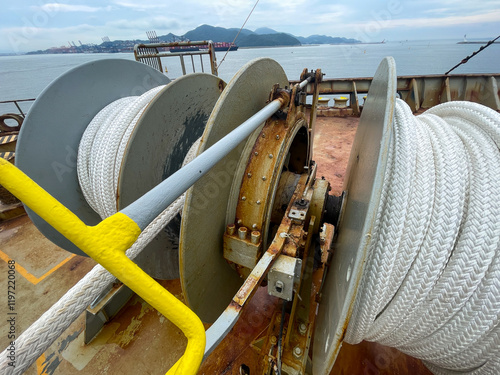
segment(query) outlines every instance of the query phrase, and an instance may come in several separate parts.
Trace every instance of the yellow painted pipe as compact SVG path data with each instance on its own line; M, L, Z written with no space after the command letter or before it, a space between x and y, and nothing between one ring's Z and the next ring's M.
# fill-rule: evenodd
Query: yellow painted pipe
M153 279L125 255L125 251L135 242L141 232L137 224L130 218L124 214L119 212L107 218L95 226L88 226L67 208L63 205L16 167L0 157L0 184L2 185L57 230L121 281L182 330L188 339L185 353L166 374L196 374L203 358L206 337L204 327L197 315Z

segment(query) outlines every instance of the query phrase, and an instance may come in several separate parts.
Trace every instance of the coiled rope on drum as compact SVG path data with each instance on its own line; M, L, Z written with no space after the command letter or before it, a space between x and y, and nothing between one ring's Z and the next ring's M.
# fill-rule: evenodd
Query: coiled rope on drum
M116 195L119 173L126 146L141 115L152 100L165 86L159 86L139 96L123 98L109 104L95 116L84 133L80 142L77 163L80 185L89 204L103 219L117 212L116 203ZM8 366L8 350L4 350L0 355L0 374L21 374L39 358L52 344L81 314L86 308L116 278L100 265L96 265L91 271L74 286L35 322L16 339L16 367ZM144 229L137 240L125 253L133 260L145 247L182 209L185 199L184 193L168 207L152 222ZM185 158L183 165L189 163L196 155L199 144L199 139L190 149Z
M372 232L366 263L345 339L349 343L357 343L365 339L397 348L410 355L421 359L435 374L499 374L500 368L500 114L486 107L470 102L451 102L434 107L415 118L407 104L398 99L396 104L391 143L376 224Z

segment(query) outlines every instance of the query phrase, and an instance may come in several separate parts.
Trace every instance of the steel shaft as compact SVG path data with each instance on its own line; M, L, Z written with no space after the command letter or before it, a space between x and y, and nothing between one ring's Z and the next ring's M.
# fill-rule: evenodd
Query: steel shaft
M275 99L258 112L221 139L191 162L174 173L168 178L121 211L135 221L142 230L182 194L228 154L232 150L250 135L260 125L272 116L275 112L279 110L283 103L282 99Z

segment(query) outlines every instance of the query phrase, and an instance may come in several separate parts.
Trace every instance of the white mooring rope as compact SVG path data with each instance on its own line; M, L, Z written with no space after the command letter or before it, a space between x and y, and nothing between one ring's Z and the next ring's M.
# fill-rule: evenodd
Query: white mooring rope
M131 97L120 99L110 104L97 114L85 131L80 144L78 156L78 172L82 190L91 207L104 218L116 213L116 189L120 166L123 159L124 150L138 119L152 99L165 86L160 86L149 91L139 97ZM12 375L23 374L81 314L90 304L116 278L100 265L96 265L92 270L73 287L35 322L15 340L16 367L8 366L8 348L0 354L0 374ZM140 235L136 242L127 250L126 255L133 260L155 236L182 210L185 199L184 193L158 216ZM185 158L183 166L193 160L196 155L199 144L199 139L191 148Z
M452 102L436 106L416 118L404 101L397 100L388 164L368 257L345 340L349 343L357 343L364 339L395 347L412 356L423 359L425 364L436 374L500 374L500 114L486 107L470 102Z
M164 86L158 86L140 96L123 98L109 104L95 116L83 134L79 147L77 164L79 181L84 195L89 204L103 219L112 215L117 212L116 204L119 174L126 147L138 120L150 102Z

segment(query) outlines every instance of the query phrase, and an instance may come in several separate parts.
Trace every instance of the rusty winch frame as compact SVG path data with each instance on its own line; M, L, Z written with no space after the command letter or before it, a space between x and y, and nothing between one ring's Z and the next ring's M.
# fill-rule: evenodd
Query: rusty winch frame
M189 192L183 215L183 225L181 231L181 280L188 304L204 321L215 322L207 333L206 357L230 330L227 342L234 342L240 336L238 328L231 330L239 316L244 313L249 301L259 289L265 289L273 302L273 313L267 331L253 338L253 346L258 354L253 361L242 363L225 363L229 367L238 367L242 373L263 374L305 374L307 367L312 365L308 357L325 270L334 233L334 226L325 222L335 223L340 211L340 197L329 196L330 187L328 181L316 178L316 165L312 158L312 148L321 70L311 71L305 69L300 76L301 83L290 87L273 84L268 103L279 98L287 104L272 116L251 136L233 167L233 180L227 198L213 197L214 204L227 203L225 231L213 234L221 238L212 246L218 255L211 254L211 259L204 258L202 253L211 245L200 247L205 235L196 231L215 219L210 214L211 208L200 209L193 198L207 189L210 179L195 185ZM221 273L233 273L223 282L239 288L230 301L217 290L210 294L211 284L219 286L218 278ZM307 117L305 88L309 84L314 87L313 104ZM211 276L201 277L201 283L191 286L201 268L210 270ZM200 289L212 298L211 304L199 298ZM236 96L229 85L226 95ZM206 264L217 257L219 263ZM210 357L203 366L211 366ZM217 223L210 226L217 229ZM239 85L236 90L244 87Z

